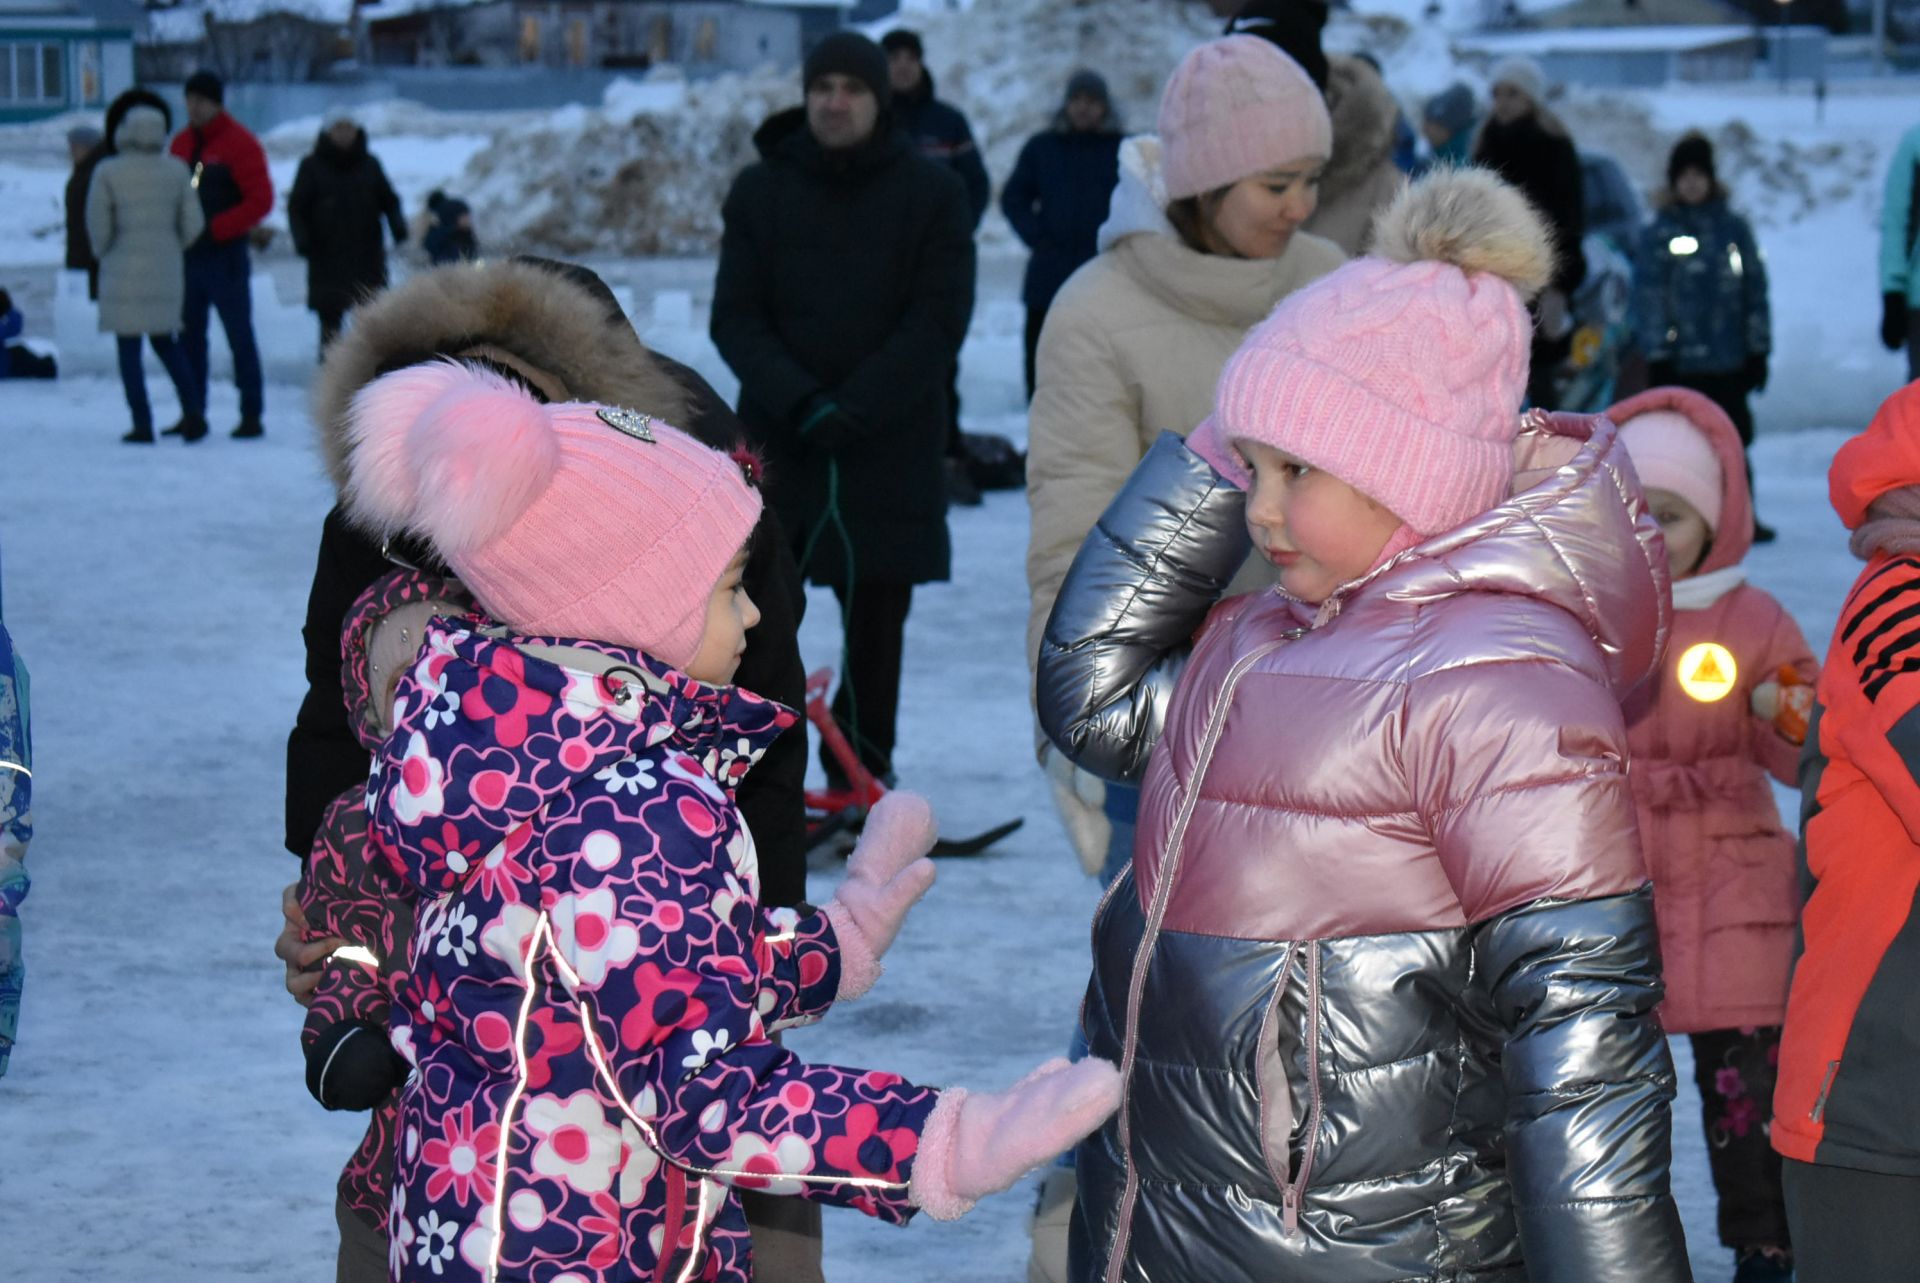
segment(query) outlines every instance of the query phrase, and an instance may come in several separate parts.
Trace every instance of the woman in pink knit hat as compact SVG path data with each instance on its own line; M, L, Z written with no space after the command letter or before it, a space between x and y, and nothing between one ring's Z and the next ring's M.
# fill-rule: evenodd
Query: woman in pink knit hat
M1125 1091L1119 1115L1080 1147L1075 1280L1271 1278L1297 1283L1424 1279L1672 1283L1691 1277L1668 1176L1673 1069L1659 1022L1658 941L1628 783L1621 701L1658 663L1669 624L1665 556L1642 494L1606 420L1521 413L1531 333L1526 304L1552 272L1549 234L1524 198L1489 173L1444 170L1412 186L1376 224L1373 252L1293 295L1248 336L1221 376L1212 417L1188 442L1163 436L1084 544L1048 625L1039 667L1039 713L1056 746L1090 771L1144 782L1134 860L1098 909L1084 1023L1093 1054L1119 1062ZM1280 572L1279 589L1218 600L1250 544Z
M796 714L730 683L758 611L741 586L747 540L762 510L752 468L649 416L616 406L545 402L493 371L445 360L406 368L370 382L352 398L347 499L351 518L381 537L412 531L438 550L481 609L467 618L434 618L395 690L391 735L376 752L367 794L368 843L419 896L414 940L392 997L390 1039L406 1070L389 1229L395 1280L750 1280L749 1238L736 1190L757 1190L853 1207L898 1224L920 1209L950 1219L1079 1138L1113 1110L1119 1087L1111 1064L1051 1062L1002 1095L916 1087L891 1074L806 1064L771 1037L869 989L909 909L932 884L933 815L922 798L894 793L876 807L836 897L820 911L761 910L756 847L734 804L739 781Z

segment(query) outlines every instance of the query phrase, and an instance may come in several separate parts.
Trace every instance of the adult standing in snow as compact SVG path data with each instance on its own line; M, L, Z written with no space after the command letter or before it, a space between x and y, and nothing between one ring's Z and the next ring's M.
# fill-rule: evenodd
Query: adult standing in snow
M169 431L191 444L207 435L203 388L192 378L178 337L185 291L184 253L201 235L205 221L186 166L164 152L170 123L162 111L142 102L125 111L109 141L113 153L95 167L86 204L87 235L100 264L99 328L116 336L119 369L132 420L131 430L121 439L130 444L156 441L142 362L143 335L167 371L179 398L180 419Z
M1057 296L1039 339L1036 392L1029 415L1030 599L1027 657L1033 662L1062 580L1088 531L1163 430L1186 434L1209 414L1219 373L1246 333L1287 295L1337 268L1346 258L1336 244L1301 230L1316 208L1316 179L1335 143L1324 99L1299 64L1266 41L1242 34L1210 42L1189 53L1170 78L1160 102L1157 137L1130 138L1121 149L1121 174L1097 257L1077 271ZM1137 791L1106 786L1043 745L1040 752L1064 820L1086 870L1111 876L1129 856ZM1048 1175L1034 1231L1032 1278L1064 1279L1066 1221L1075 1189L1070 1169ZM1250 563L1234 591L1272 584L1275 573L1263 563Z
M1375 215L1389 203L1404 184L1405 174L1395 161L1395 128L1401 112L1375 65L1365 58L1325 54L1321 42L1329 8L1319 0L1248 0L1227 23L1226 33L1256 35L1271 42L1301 66L1324 96L1332 120L1333 146L1318 183L1318 205L1304 230L1334 242L1349 256L1363 251Z
M652 413L716 446L733 446L744 433L732 412L697 372L641 345L604 282L584 268L537 259L513 259L422 273L360 306L353 325L329 348L316 381L314 417L331 479L342 494L351 448L346 419L354 394L386 370L451 357L488 363L549 401L589 400ZM399 562L438 567L433 549L404 540L386 549L350 524L341 501L325 517L304 632L308 689L287 744L286 847L304 860L330 801L366 776L370 758L349 723L341 682L340 636L348 610L360 593ZM804 676L796 635L805 597L778 521L765 516L753 539L744 582L763 617L749 637L735 683L796 708L804 700ZM805 898L804 735L789 733L773 744L738 793L759 854L763 907L793 906ZM820 1278L819 1216L787 1201L767 1199L764 1214L750 1210L765 1276L805 1282ZM287 964L288 990L306 1002L319 978L313 967L344 941L307 940L297 899L282 904L289 921L274 950ZM383 1237L386 1227L343 1222L342 1261L367 1260L368 1236ZM378 1278L383 1249L366 1277Z
M19 909L30 887L30 880L24 862L31 833L32 757L30 740L27 671L6 629L4 607L0 604L0 1077L5 1074L16 1035L24 976Z
M1657 198L1658 211L1644 232L1634 283L1633 317L1638 347L1647 359L1650 384L1694 388L1716 403L1736 426L1744 451L1751 448L1755 430L1748 397L1768 382L1771 330L1766 267L1749 223L1730 208L1728 190L1718 181L1712 144L1703 134L1689 133L1670 151L1667 191ZM1772 542L1776 532L1756 519L1754 542Z
M85 209L88 190L94 168L110 151L102 132L90 125L81 125L68 130L67 140L73 165L64 193L66 242L64 264L67 270L87 272L89 300L98 298L98 263L89 243L85 223Z
M210 310L217 311L229 345L240 402L241 421L231 434L238 439L257 438L263 434L263 374L252 322L249 235L273 207L274 192L263 149L255 136L224 110L224 83L213 73L201 69L188 78L184 89L189 125L174 138L170 152L189 166L207 224L201 238L188 250L183 325L187 371L204 405L208 378L208 327Z
M820 42L802 70L806 104L773 115L754 136L762 158L739 175L727 197L710 335L741 382L739 416L768 456L769 497L801 553L802 569L813 582L832 587L843 611L846 662L833 710L867 767L883 777L892 773L905 625L915 585L946 580L951 572L944 459L950 430L950 376L972 312L975 263L969 207L962 182L951 170L919 154L891 113L887 58L877 45L858 33L839 32ZM840 764L824 760L830 782L845 785Z
M1470 152L1479 118L1473 89L1463 82L1457 82L1429 98L1422 109L1422 134L1429 147L1432 163L1456 166L1470 163Z
M400 201L377 158L369 152L366 132L346 109L331 112L310 154L301 160L288 201L288 217L295 251L308 262L308 307L318 315L322 353L341 329L346 314L358 301L387 285L387 265L381 223L387 224L396 245L406 242L407 232Z
M1073 273L1097 253L1097 231L1107 218L1117 172L1122 133L1105 81L1096 71L1081 69L1070 76L1062 106L1050 128L1028 139L1002 192L1000 206L1008 222L1032 253L1023 279L1023 300L1026 311L1024 369L1029 402L1035 390L1035 359L1042 325L1055 295Z
M1544 70L1530 58L1509 58L1495 66L1492 77L1492 109L1471 149L1474 162L1494 170L1524 193L1548 218L1557 253L1554 279L1532 304L1536 325L1527 398L1533 406L1550 407L1557 399L1559 367L1571 350L1573 329L1572 296L1587 275L1582 241L1585 233L1583 178L1578 153L1565 124L1545 104L1548 86Z
M1914 315L1920 308L1920 125L1903 135L1886 174L1882 205L1880 252L1880 282L1883 293L1882 342L1891 352L1907 346L1909 379L1920 379L1920 322Z
M888 32L879 43L887 56L894 117L922 155L945 165L963 180L973 223L976 228L990 201L990 181L968 120L960 110L937 97L934 78L924 63L924 47L920 36L911 30L898 29Z

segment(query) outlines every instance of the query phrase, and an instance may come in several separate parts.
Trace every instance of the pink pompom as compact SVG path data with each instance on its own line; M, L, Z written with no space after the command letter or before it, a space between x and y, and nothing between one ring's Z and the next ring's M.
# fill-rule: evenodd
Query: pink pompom
M511 382L491 372L450 360L409 367L377 379L356 395L349 424L353 443L347 499L356 521L387 533L408 528L426 537L442 554L457 555L478 549L500 536L545 492L557 469L560 451L546 407Z

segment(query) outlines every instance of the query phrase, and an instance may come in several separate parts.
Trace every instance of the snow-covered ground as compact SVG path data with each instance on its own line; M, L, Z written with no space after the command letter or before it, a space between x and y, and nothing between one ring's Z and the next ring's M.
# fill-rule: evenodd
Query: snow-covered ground
M133 450L117 443L125 418L117 382L85 376L55 384L9 383L0 425L0 541L6 549L8 623L34 674L39 830L28 860L37 881L24 913L29 971L19 1046L0 1088L0 1236L9 1277L24 1281L330 1279L332 1180L358 1132L353 1118L321 1113L302 1089L294 1008L268 949L278 925L278 890L296 866L280 847L284 736L302 691L300 627L320 518L329 502L294 385L270 386L267 439ZM992 494L983 508L955 511L955 583L921 591L910 623L900 770L959 832L1023 813L1029 825L985 859L951 862L896 948L880 990L794 1040L806 1056L894 1069L933 1082L1001 1086L1062 1046L1082 988L1093 887L1076 871L1031 758L1023 655L1025 506L1019 494ZM1855 567L1825 501L1824 470L1841 430L1773 435L1755 450L1762 508L1783 538L1750 559L1755 579L1781 596L1820 645ZM956 1224L895 1232L846 1212L827 1216L828 1275L838 1283L930 1277L961 1283L1021 1278L1027 1196L1016 1192ZM1678 1109L1676 1178L1701 1279L1725 1276L1690 1084ZM816 592L802 638L810 662L834 663L838 645L831 598ZM1018 380L1018 349L990 335L976 343L976 379L994 387ZM230 386L215 393L215 425L236 419ZM1017 414L972 423L1021 435Z

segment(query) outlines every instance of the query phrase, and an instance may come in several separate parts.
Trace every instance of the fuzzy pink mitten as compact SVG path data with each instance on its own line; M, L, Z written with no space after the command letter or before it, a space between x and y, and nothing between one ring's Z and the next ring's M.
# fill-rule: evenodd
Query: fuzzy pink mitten
M911 1180L910 1201L936 1220L954 1220L971 1209L979 1198L1008 1189L1029 1170L1067 1150L1107 1120L1121 1104L1122 1086L1119 1070L1109 1061L1091 1057L1071 1064L1063 1058L1048 1061L1004 1093L971 1094L960 1088L942 1091L923 1133Z
M1210 465L1233 486L1244 491L1251 488L1252 476L1240 454L1221 433L1216 416L1210 415L1186 437L1186 447Z
M869 812L862 834L850 858L847 875L824 911L833 924L841 948L841 979L837 998L858 998L872 988L880 973L880 960L895 939L909 910L933 886L936 868L927 856L938 835L931 804L917 794L896 791L886 794Z

